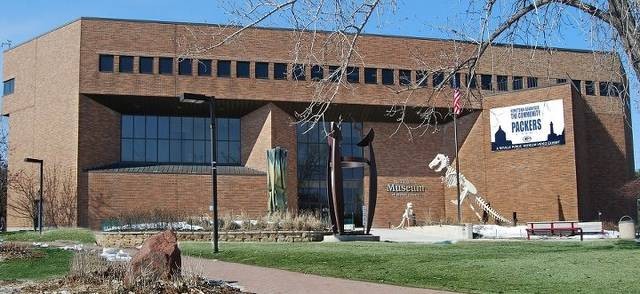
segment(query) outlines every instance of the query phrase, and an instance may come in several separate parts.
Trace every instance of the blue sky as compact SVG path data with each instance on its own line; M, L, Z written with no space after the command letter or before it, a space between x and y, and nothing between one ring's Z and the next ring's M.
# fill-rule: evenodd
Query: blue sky
M191 0L187 1L165 0L120 0L98 1L76 0L27 0L25 1L5 1L2 5L2 18L0 18L0 41L11 40L14 45L24 41L65 23L83 16L143 19L196 22L225 23L232 19L220 6L216 0ZM397 10L393 13L388 13L382 18L375 17L366 29L366 33L372 33L429 37L449 37L440 27L450 27L465 21L463 12L467 7L467 1L457 0L444 1L428 0L398 0ZM591 49L590 45L580 28L566 26L561 34L556 33L548 45L568 48ZM634 135L635 163L636 167L640 167L640 106L638 102L638 88L634 76L630 76L632 101L632 117ZM2 67L2 59L0 55L0 70ZM277 21L270 23L281 26Z

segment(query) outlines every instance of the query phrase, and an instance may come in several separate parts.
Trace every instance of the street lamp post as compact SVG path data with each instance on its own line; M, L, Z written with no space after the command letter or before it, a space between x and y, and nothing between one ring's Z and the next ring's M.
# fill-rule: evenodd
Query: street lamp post
M210 145L211 159L211 168L212 192L211 199L214 223L212 242L213 240L214 253L218 253L218 230L219 226L218 219L217 190L217 162L216 145L215 118L216 120L215 111L215 96L209 96L198 94L188 93L184 93L179 96L180 102L199 104L209 101L210 123L210 137L211 141Z
M39 188L39 198L37 207L38 213L38 225L39 233L42 234L43 224L43 160L39 159L31 158L25 158L24 161L30 163L38 163L39 165L39 173L40 177Z

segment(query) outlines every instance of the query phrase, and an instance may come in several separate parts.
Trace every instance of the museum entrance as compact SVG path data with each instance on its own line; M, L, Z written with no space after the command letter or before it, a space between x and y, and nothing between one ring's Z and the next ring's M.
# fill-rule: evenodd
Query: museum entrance
M327 162L328 156L327 133L329 129L329 123L320 123L310 130L304 126L297 125L297 162L298 184L298 205L300 211L310 211L321 214L322 217L328 220L328 213L329 209L327 195ZM344 185L343 183L345 224L363 228L363 188L364 168L357 168L343 169ZM363 148L356 145L362 138L362 123L342 122L340 126L343 138L341 147L343 156L363 157Z

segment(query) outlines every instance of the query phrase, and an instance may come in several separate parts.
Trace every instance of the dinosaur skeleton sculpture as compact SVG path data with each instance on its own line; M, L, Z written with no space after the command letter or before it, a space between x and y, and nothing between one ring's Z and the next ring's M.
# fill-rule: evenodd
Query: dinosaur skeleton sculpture
M459 175L461 192L460 190L460 202L463 203L468 194L473 198L474 202L468 204L480 221L482 217L477 211L474 203L477 205L491 217L498 221L511 224L512 222L498 213L498 212L487 204L487 201L480 196L475 186L469 181L466 178L461 172ZM443 184L444 182L448 188L456 187L457 183L456 169L450 165L449 157L443 154L437 154L433 160L428 164L429 168L439 173L446 167L445 175L441 177ZM458 205L457 200L450 200L454 205Z

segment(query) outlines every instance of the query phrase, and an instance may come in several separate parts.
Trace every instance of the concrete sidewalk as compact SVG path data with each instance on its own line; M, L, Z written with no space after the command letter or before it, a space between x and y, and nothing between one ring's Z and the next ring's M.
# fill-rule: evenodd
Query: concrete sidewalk
M329 294L346 293L384 294L395 293L452 293L441 291L403 287L319 276L269 268L231 263L221 261L182 256L183 271L202 275L211 279L230 281L236 282L243 290L258 293L325 293Z

